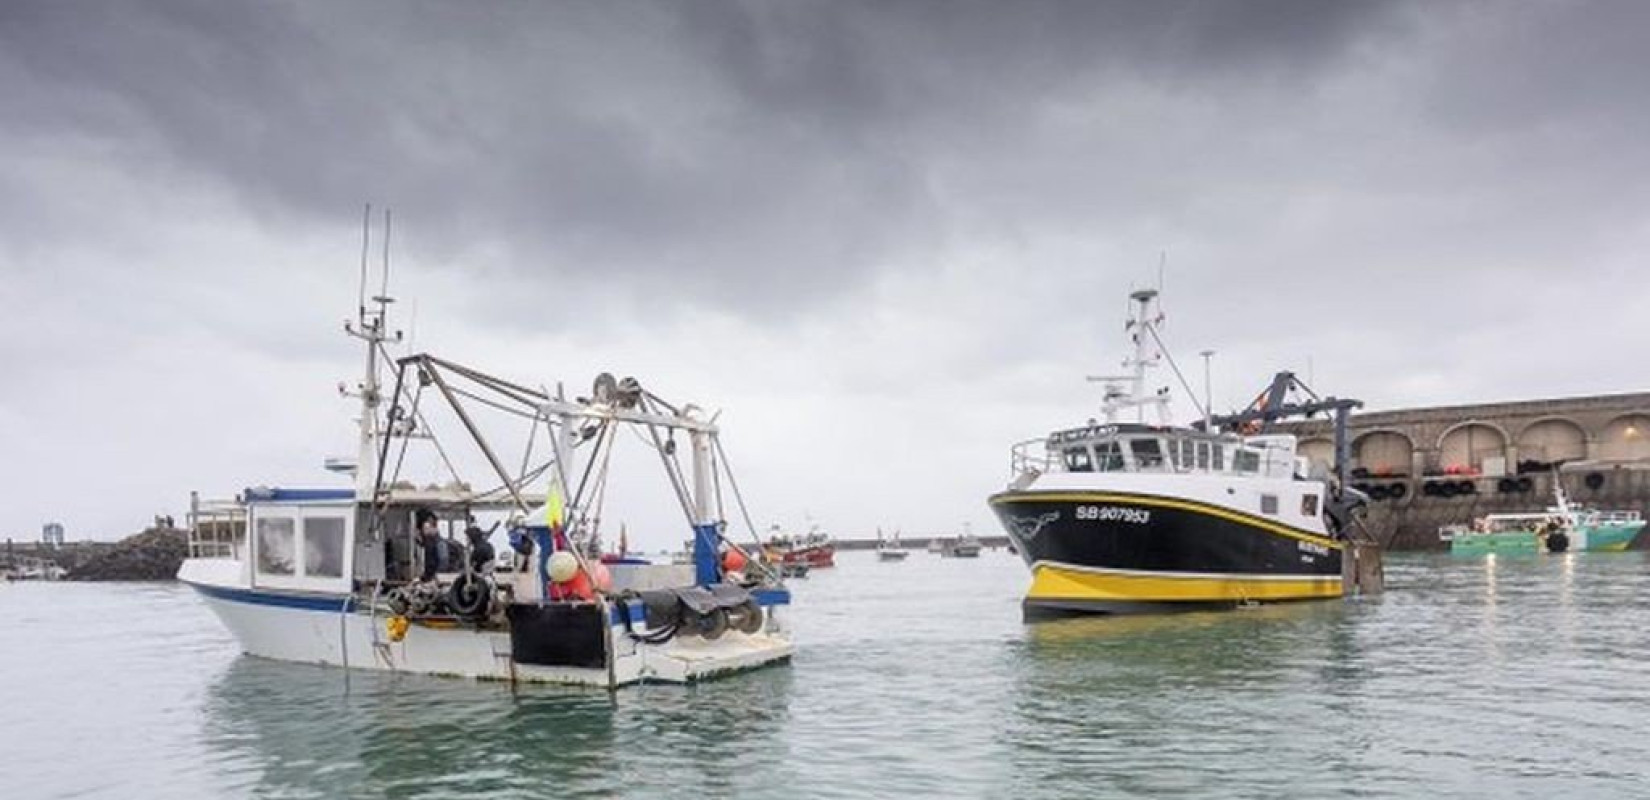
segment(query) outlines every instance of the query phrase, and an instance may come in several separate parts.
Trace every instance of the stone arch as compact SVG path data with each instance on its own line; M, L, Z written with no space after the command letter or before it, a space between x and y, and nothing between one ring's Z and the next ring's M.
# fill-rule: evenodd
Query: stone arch
M1570 418L1554 416L1538 419L1525 426L1518 436L1517 443L1518 455L1521 460L1528 459L1551 463L1585 459L1587 455L1587 435L1582 426Z
M1650 459L1650 413L1634 412L1618 416L1605 425L1599 435L1599 458L1611 460L1631 460Z
M1351 454L1353 466L1366 470L1372 474L1386 474L1407 475L1412 471L1414 446L1409 436L1400 431L1389 429L1377 429L1361 434L1352 441Z
M1307 458L1314 472L1321 469L1326 473L1332 470L1335 460L1335 447L1332 439L1320 437L1313 437L1302 440L1297 447L1297 452L1299 456Z
M1438 443L1439 467L1448 470L1452 468L1467 468L1482 471L1484 458L1500 457L1504 459L1509 438L1504 429L1497 425L1480 421L1467 421L1451 426L1441 435Z

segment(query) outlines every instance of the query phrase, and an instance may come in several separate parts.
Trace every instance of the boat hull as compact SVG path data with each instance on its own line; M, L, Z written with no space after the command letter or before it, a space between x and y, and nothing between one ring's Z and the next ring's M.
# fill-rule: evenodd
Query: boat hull
M1589 551L1610 552L1620 552L1628 549L1645 525L1642 520L1632 523L1591 527L1587 529L1585 550Z
M990 499L992 506L1034 578L1025 598L1026 614L1085 612L1104 613L1160 612L1228 607L1249 603L1338 598L1343 595L1341 543L1320 534L1208 502L1129 492L1005 492Z
M827 568L834 567L834 545L820 545L780 551L778 555L781 563L786 565L803 564L810 568Z
M1495 554L1522 555L1555 552L1543 544L1541 537L1532 529L1489 533L1466 533L1457 535L1450 541L1450 552L1455 555L1471 556ZM1560 552L1618 552L1626 550L1646 524L1642 520L1629 523L1585 526L1578 529L1573 539Z
M470 627L413 623L398 642L389 637L386 616L357 608L350 597L310 595L196 583L185 580L235 637L245 654L275 660L331 666L515 682L544 683L612 688L644 682L689 683L790 660L794 647L779 631L770 611L765 629L752 635L730 630L714 641L682 635L658 645L632 640L620 620L612 619L604 632L605 657L600 667L543 666L515 661L509 630L481 630Z

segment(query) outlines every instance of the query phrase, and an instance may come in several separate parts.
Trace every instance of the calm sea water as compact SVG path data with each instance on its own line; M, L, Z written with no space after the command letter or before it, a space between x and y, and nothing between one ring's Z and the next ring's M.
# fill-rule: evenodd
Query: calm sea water
M188 589L174 585L0 584L0 793L9 798L388 797L1267 797L1650 797L1650 560L1643 554L1590 554L1493 562L1432 557L1393 557L1385 597L1224 613L1022 624L1016 603L1027 579L1017 560L998 552L970 562L916 553L899 565L849 553L839 567L797 582L791 619L801 644L793 665L696 687L646 687L617 694L345 672L248 659Z

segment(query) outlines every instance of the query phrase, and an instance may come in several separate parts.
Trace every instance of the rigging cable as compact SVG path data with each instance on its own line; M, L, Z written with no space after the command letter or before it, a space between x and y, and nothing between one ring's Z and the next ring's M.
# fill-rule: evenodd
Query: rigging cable
M687 495L684 483L680 473L679 464L673 462L673 454L668 453L660 437L655 423L647 422L646 425L655 449L660 455L670 482L690 526L694 525L694 517L690 500ZM654 412L644 404L643 409L650 413Z
M733 492L737 504L758 551L761 551L761 541L740 491L730 463L718 436L712 438L714 449L720 460L722 467L727 473L729 485ZM732 546L740 549L742 554L747 556L748 562L760 564L770 579L782 585L783 579L781 572L760 559L754 559L734 542L723 537Z
M1157 332L1155 325L1143 325L1158 345L1160 355L1162 354L1179 380L1188 397L1198 411L1200 417L1207 418L1208 413L1197 400L1195 394L1179 369L1168 349Z

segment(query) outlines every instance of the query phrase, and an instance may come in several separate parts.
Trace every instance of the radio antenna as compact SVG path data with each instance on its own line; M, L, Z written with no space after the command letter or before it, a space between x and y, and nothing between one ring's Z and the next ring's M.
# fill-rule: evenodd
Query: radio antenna
M385 226L383 256L383 269L381 291L381 296L388 296L387 289L390 267L391 216L391 210L386 208L384 214Z
M358 289L358 319L365 317L366 286L368 267L370 239L371 206L369 202L365 206L363 221L363 239L361 261L361 271Z

